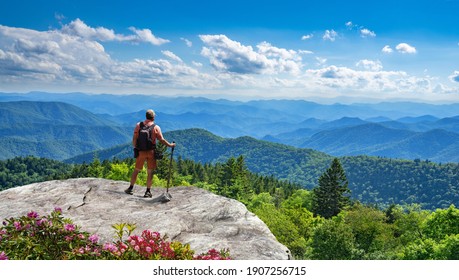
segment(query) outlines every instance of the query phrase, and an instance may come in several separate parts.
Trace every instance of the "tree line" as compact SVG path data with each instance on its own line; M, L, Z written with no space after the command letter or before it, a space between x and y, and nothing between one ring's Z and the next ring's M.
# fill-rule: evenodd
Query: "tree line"
M322 173L316 185L311 190L307 190L296 184L270 176L256 174L249 171L244 156L229 158L226 162L213 164L204 164L181 158L173 161L172 185L191 185L204 188L217 194L236 199L242 202L265 223L280 242L287 246L296 259L459 259L459 210L453 205L435 211L422 209L419 204L392 204L384 208L364 204L353 197L349 187L353 182L347 175L346 165L336 158L331 161L328 168ZM90 163L66 165L56 161L31 157L25 157L0 162L1 173L0 177L2 189L36 181L84 177L97 177L128 181L134 166L134 159L101 161L96 158ZM166 186L169 169L167 160L162 160L154 177L154 186ZM145 172L141 172L138 179L139 185L145 185L146 180ZM13 180L6 184L4 180Z

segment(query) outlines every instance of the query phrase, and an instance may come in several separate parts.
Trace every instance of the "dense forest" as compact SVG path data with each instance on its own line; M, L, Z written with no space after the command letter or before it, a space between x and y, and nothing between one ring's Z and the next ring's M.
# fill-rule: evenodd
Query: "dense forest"
M31 156L26 157L18 157L11 159L0 161L0 191L6 189L32 183L60 179L66 179L71 177L71 173L72 165L66 164L59 161L42 158L38 158Z
M380 207L387 207L391 204L404 204L419 203L423 209L434 210L438 208L445 208L452 204L459 205L459 163L436 163L426 160L405 160L361 155L363 156L340 157L348 178L352 198L367 204L376 205ZM289 181L300 185L304 188L310 190L316 185L320 176L326 169L333 157L324 153L309 149L304 149L258 140L250 137L228 138L223 138L201 129L186 129L188 130L173 131L165 133L166 139L177 140L177 147L175 153L184 158L204 164L208 163L212 164L223 163L232 157L243 155L248 169L254 173ZM96 154L101 160L118 158L122 159L132 157L132 149L130 145L123 145L100 151ZM92 161L95 153L89 153L68 161L79 163Z
M172 185L192 185L206 189L220 195L236 199L244 203L254 214L264 221L279 241L287 246L296 259L459 259L459 210L453 205L437 210L424 210L417 204L393 204L387 207L364 204L355 199L350 199L350 187L354 180L347 176L346 165L349 159L340 160L336 158L329 161L312 190L306 190L299 185L285 180L278 180L274 176L260 175L250 172L243 155L213 164L196 162L179 158L173 161L173 178ZM31 157L22 157L0 162L2 189L45 180L84 177L101 177L116 180L128 181L133 168L133 159L102 161L96 158L91 163L77 164L66 164L56 161ZM167 186L168 161L164 160L159 163L158 173L154 176L154 186ZM333 206L323 194L330 193L319 189L333 187L336 182L339 191L335 193L338 208L328 214L322 214L323 209ZM141 172L138 183L145 186L145 172ZM418 161L420 168L431 163Z

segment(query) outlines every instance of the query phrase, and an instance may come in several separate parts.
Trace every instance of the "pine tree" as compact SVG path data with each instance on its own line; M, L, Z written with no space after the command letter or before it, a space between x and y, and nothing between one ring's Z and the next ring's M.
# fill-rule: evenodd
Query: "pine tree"
M350 191L348 187L348 181L346 177L345 172L337 158L335 158L329 168L319 177L319 186L313 189L313 212L315 215L319 215L325 218L330 218L339 214L341 210L350 204L349 195Z

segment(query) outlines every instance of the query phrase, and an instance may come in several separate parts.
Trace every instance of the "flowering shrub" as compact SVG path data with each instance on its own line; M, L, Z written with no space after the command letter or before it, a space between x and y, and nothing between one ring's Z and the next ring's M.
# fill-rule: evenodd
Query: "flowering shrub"
M218 251L214 249L210 249L208 252L194 257L193 259L198 260L230 260L230 256L229 251L224 249L220 251Z
M145 229L140 236L131 235L136 226L129 224L118 224L113 226L119 238L115 243L99 244L99 237L95 234L80 231L80 227L72 223L70 219L63 218L61 208L56 208L50 215L41 217L35 212L30 212L25 216L18 218L12 218L5 220L0 228L0 260L14 259L19 260L35 259L50 260L59 260L72 259L76 260L89 259L130 260L222 260L230 259L228 250L217 251L213 248L204 254L194 256L194 251L190 249L189 244L182 244L176 241L168 242L166 236L161 237L160 233ZM124 233L128 233L128 238L123 241Z

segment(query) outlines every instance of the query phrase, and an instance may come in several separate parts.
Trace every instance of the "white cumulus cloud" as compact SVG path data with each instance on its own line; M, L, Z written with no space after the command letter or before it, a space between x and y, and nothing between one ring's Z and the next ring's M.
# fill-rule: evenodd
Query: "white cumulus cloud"
M354 25L352 21L349 21L345 23L346 27L349 29L353 29Z
M193 61L192 60L192 64L196 67L200 67L198 68L203 67L203 64L199 62Z
M257 45L255 50L252 46L247 46L243 45L239 42L230 39L224 35L199 35L200 38L206 46L202 48L201 54L209 59L212 66L219 71L232 73L245 74L274 74L286 72L287 73L298 74L301 70L302 65L301 61L302 59L298 52L276 47L267 42L263 42Z
M385 53L392 53L393 51L393 49L388 45L387 45L383 47L382 52Z
M169 42L169 40L164 39L156 37L149 29L144 29L140 30L130 26L129 30L135 34L128 35L118 34L114 32L114 30L101 27L94 28L89 26L80 19L76 19L61 28L62 33L83 38L83 39L99 41L103 42L110 41L123 41L139 43L143 42L148 43L155 45L161 45Z
M376 36L375 32L365 28L360 30L361 37L365 38L368 37L376 37Z
M313 38L313 34L309 34L307 35L303 35L301 39L302 40L308 40L312 38Z
M193 43L189 40L185 38L180 38L181 40L185 42L185 43L188 47L192 47Z
M383 67L381 62L378 60L375 61L371 60L363 59L365 60L361 60L356 63L356 66L362 68L366 70L373 71L378 71L382 70Z
M152 92L151 89L165 89L165 93L186 89L207 92L242 92L252 94L267 94L274 92L289 94L295 92L300 96L306 93L344 95L348 93L364 96L373 93L379 96L393 96L400 97L403 93L414 97L419 94L430 95L457 92L457 86L449 87L438 83L438 77L417 77L402 71L384 71L381 61L373 59L356 59L354 64L348 67L331 65L335 57L327 57L323 54L311 55L312 51L284 48L265 41L252 46L231 39L224 35L199 35L203 45L200 58L192 57L189 64L171 50L162 50L159 54L159 58L149 59L129 59L121 61L108 54L104 47L105 42L115 42L148 43L156 46L169 41L157 37L148 29L139 30L133 27L128 30L128 34L120 34L110 29L103 27L94 28L77 19L59 29L46 31L9 27L0 25L0 87L5 88L26 88L30 90L56 88L71 90L85 89L91 91L95 89L100 91L129 92L135 91ZM416 48L402 42L396 47L385 45L381 52L416 53ZM459 71L455 71L448 77L456 86L459 81ZM338 37L338 33L329 31L330 39ZM123 43L124 47L137 48L137 46ZM186 40L177 42L187 49L183 44ZM303 65L303 58L308 62Z
M38 31L26 29L8 27L0 25L0 84L33 85L37 86L75 88L85 87L90 88L95 87L118 88L131 86L137 88L159 88L163 87L172 88L212 88L220 86L220 81L210 75L201 73L194 68L187 65L176 55L169 51L163 51L163 55L170 60L158 59L154 60L140 59L125 62L112 59L105 51L105 47L98 41L109 40L116 40L116 34L106 31L109 29L87 29L82 25L78 33L70 33L66 30Z
M153 34L151 30L147 29L136 29L135 27L130 27L129 29L134 33L137 35L133 36L129 36L129 41L138 42L145 42L150 43L157 46L170 42L169 40L157 37Z
M416 48L406 43L401 43L396 46L396 50L401 53L408 54L415 54L417 52Z
M431 78L410 76L406 72L400 71L360 71L345 67L340 67L332 65L324 68L307 70L304 79L312 81L320 89L326 88L341 91L362 92L395 93L399 94L401 93L412 94L413 92L422 93L431 93L434 89L434 84Z
M178 62L183 62L181 58L174 54L173 52L166 50L167 51L162 51L162 54L171 59Z
M335 41L338 36L338 33L332 29L333 30L326 30L322 38L323 38L323 40Z

